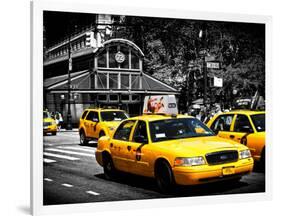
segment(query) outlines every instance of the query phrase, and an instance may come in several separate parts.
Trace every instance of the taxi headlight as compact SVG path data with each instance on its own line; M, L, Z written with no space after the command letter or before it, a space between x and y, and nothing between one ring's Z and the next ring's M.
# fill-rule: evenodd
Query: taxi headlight
M243 150L239 152L239 158L242 159L243 159L251 157L251 153L249 149L245 149L247 150Z
M200 157L177 157L175 160L174 165L177 166L194 166L201 165L205 164L205 161L203 157L199 156Z

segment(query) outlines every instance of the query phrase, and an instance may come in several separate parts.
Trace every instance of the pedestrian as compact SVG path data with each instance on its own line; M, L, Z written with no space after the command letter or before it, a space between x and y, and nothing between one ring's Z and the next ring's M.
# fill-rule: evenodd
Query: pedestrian
M55 119L57 126L59 132L61 130L61 126L63 122L63 120L62 115L58 112L57 111L55 115Z

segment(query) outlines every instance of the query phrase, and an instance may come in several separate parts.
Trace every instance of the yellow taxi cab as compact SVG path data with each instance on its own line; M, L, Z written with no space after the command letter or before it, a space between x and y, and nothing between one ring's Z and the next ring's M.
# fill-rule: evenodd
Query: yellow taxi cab
M55 121L51 116L49 112L45 111L43 111L43 134L46 135L47 133L51 133L52 135L56 135L57 131L57 125Z
M95 140L105 135L110 136L122 120L127 119L128 115L125 111L117 109L105 109L99 108L95 109L89 108L90 109L85 109L81 117L79 122L79 126L80 144L83 145L87 144L90 140Z
M264 169L265 165L265 111L238 110L233 110L233 111L222 113L215 116L206 124L211 129L220 137L226 138L238 142L247 146L250 150L253 157L255 161L259 162L262 169Z
M239 181L243 175L250 173L253 168L253 160L249 150L246 146L233 141L218 137L205 125L200 121L193 117L184 115L172 115L149 114L123 120L112 136L104 136L99 139L97 149L95 154L97 162L103 167L105 177L109 179L114 178L119 171L155 178L158 186L161 192L169 192L175 184L182 185L193 185L219 181Z

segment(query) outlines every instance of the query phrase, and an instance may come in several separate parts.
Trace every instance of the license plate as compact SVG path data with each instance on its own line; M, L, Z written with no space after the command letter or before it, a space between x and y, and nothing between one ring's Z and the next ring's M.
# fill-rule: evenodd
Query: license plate
M235 173L234 167L224 167L222 170L222 174L225 175L231 175Z

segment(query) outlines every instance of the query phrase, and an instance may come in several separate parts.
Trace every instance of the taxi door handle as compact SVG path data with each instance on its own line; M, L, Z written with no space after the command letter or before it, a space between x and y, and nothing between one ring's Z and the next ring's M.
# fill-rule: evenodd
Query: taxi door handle
M132 150L131 149L131 146L127 146L128 151Z
M233 135L228 136L232 139L236 137Z

